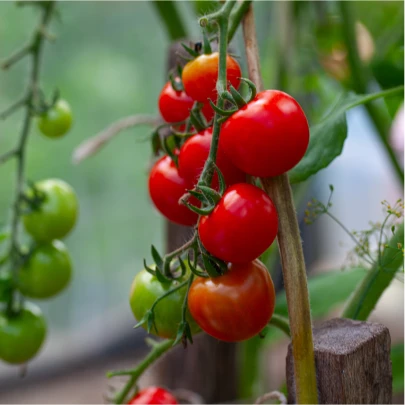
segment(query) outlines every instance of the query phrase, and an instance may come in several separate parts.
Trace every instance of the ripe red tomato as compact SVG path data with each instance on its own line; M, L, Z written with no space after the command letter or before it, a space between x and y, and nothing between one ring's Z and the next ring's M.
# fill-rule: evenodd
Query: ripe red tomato
M195 225L199 216L187 208L186 206L179 204L179 200L186 192L187 187L186 182L179 174L177 168L172 159L168 156L164 156L155 163L149 175L149 194L156 208L169 220L178 224L189 226ZM197 205L198 201L191 197L190 203Z
M182 77L184 88L187 94L195 100L203 102L210 98L215 102L217 97L216 84L218 76L219 56L218 52L213 53L208 55L204 54L199 56L195 59L187 63L183 69ZM227 81L236 88L238 88L240 81L241 74L241 69L237 61L227 54Z
M269 247L276 237L278 229L278 218L275 206L270 198L258 187L248 184L237 184L227 189L227 190L211 214L201 217L198 227L199 237L204 247L214 256L226 262L237 263L247 263L257 258Z
M222 276L211 278L196 278L189 291L188 300L189 309L196 322L205 332L218 339L230 342L236 342L248 339L258 334L270 320L274 311L275 301L275 292L272 280L265 266L258 259L249 263L237 264L230 264L228 272Z
M299 104L290 96L283 92L275 90L267 90L257 94L253 100L230 117L222 126L220 141L221 146L233 164L250 175L261 177L267 177L280 175L291 169L301 160L305 153L309 142L309 127L304 113Z
M212 138L212 128L209 128L191 137L181 147L179 155L179 173L186 181L189 188L194 187L199 178L205 163L208 157ZM221 148L219 148L217 152L217 158L216 163L223 175L227 186L233 185L233 184L245 182L246 176L244 173L231 163ZM213 178L212 187L218 190L218 175L215 173Z
M178 404L176 398L170 393L164 389L159 387L149 387L142 390L137 393L128 403L129 405L136 404Z

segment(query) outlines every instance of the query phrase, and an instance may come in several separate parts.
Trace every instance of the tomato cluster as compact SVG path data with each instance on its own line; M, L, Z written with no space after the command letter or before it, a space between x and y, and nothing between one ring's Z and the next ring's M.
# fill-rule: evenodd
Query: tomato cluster
M159 106L162 117L169 123L181 122L187 130L179 140L174 132L174 144L167 151L167 139L163 141L165 154L154 164L149 177L149 192L154 205L169 221L188 226L196 225L197 233L193 256L196 263L204 263L205 272L189 266L197 278L190 284L187 297L186 288L176 289L188 274L174 280L158 279L159 271L167 273L162 259L153 254L158 268L142 270L135 278L131 291L131 307L135 316L151 332L161 337L175 338L183 319L181 315L182 303L186 296L188 308L187 321L193 334L199 327L207 333L221 340L234 342L248 339L261 332L271 318L275 303L275 292L272 280L265 266L258 259L275 240L278 230L278 214L271 198L259 187L247 182L247 175L258 177L278 176L293 168L305 154L309 140L308 124L304 113L298 103L288 94L275 90L267 90L256 94L253 84L247 81L252 95L247 102L237 91L241 78L241 68L231 56L227 55L227 89L225 110L214 105L217 115L215 127L210 122L190 135L195 123L195 106L202 108L208 101L217 100L218 53L199 56L185 65L180 78L166 84L159 98ZM219 135L219 141L213 142L214 127L218 130L218 119L223 122ZM216 147L215 166L211 163L210 149ZM205 175L211 169L212 175ZM229 103L236 104L234 109Z
M17 290L25 297L37 299L46 299L54 296L61 292L68 284L71 278L72 265L69 253L61 239L68 235L76 223L78 212L78 202L74 190L64 181L57 179L48 179L36 183L29 187L21 199L19 210L20 210L25 231L31 238L29 249L22 247L20 256L16 262L16 277L10 277L8 301L13 302L13 291ZM24 363L31 359L39 350L46 336L46 323L41 311L36 305L26 301L19 306L12 305L0 312L0 359L12 364ZM59 100L42 115L38 118L38 125L43 134L51 138L59 137L65 134L70 127L72 121L70 108L65 101Z

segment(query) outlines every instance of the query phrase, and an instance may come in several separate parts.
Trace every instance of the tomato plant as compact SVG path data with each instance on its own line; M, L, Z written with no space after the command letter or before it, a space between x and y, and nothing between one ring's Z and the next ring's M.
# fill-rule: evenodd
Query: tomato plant
M129 405L140 404L178 404L177 400L171 393L164 389L159 387L148 387L138 392L128 403Z
M47 242L56 239L62 239L74 228L78 214L78 203L76 195L73 189L64 181L57 179L48 179L34 184L35 191L39 193L39 197L43 200L38 208L34 209L23 217L23 221L25 229L37 242ZM33 194L32 189L29 193L29 198Z
M35 356L43 344L46 334L46 325L45 320L40 310L36 305L26 302L23 307L19 312L12 314L8 314L4 312L0 313L0 359L11 364L20 364L25 363Z
M179 204L179 199L186 193L187 185L185 180L181 177L175 164L169 156L162 156L154 165L149 175L149 194L155 206L166 218L175 223L188 226L194 225L197 221L198 216L194 213L188 210L186 206Z
M165 84L159 96L158 102L159 110L164 120L169 123L173 123L183 121L188 118L189 114L194 102L192 98L183 91L176 91L172 86L170 81Z
M38 118L38 127L42 134L50 138L57 138L61 137L66 134L69 130L72 124L72 114L70 106L65 100L60 99L43 114Z
M189 310L198 324L205 332L218 339L230 342L243 341L256 335L267 325L274 311L275 299L275 292L272 280L265 266L258 259L252 262L239 264L230 264L228 272L224 275L213 278L197 278L191 286L188 299Z
M186 280L186 277L166 283L159 282L156 277L142 269L135 277L132 284L130 294L130 306L135 317L139 322L151 308L155 301L173 288L177 287L182 281ZM162 338L175 338L178 327L182 319L182 307L187 289L182 287L176 291L166 296L163 301L157 304L153 311L154 322L150 332ZM187 319L191 326L192 332L198 332L198 327L188 313ZM144 329L148 326L143 324Z
M186 181L189 188L193 188L197 183L209 154L210 147L212 139L212 128L209 128L186 140L186 142L181 147L179 155L179 173ZM219 148L217 152L217 158L216 163L223 175L227 186L246 181L246 175L242 171L232 164L221 148ZM218 177L215 172L213 179L212 186L214 189L218 189Z
M278 229L278 219L276 210L272 201L262 190L255 186L248 184L236 184L228 189L210 215L201 217L198 227L199 236L204 247L214 256L226 262L237 263L245 263L256 259L269 247L276 237Z
M247 173L254 176L263 177L278 176L293 168L303 157L307 149L309 141L309 128L304 112L296 101L286 93L276 90L267 90L260 93L250 102L230 117L222 127L220 141L221 147L235 166Z
M209 99L216 100L216 84L218 76L218 66L219 56L218 51L210 54L204 54L189 62L185 66L182 73L182 78L184 86L185 92L196 101L206 102ZM232 57L227 55L226 63L227 75L227 80L233 87L238 88L242 74L241 69L237 61Z
M40 299L52 297L62 291L68 284L70 280L72 271L72 266L68 250L61 241L55 240L52 242L36 246L27 260L18 272L18 287L21 293L28 297L36 298Z

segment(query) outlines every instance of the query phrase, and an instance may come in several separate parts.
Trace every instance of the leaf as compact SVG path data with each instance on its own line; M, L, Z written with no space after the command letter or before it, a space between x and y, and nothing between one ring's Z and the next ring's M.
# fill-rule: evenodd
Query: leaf
M305 180L319 171L325 168L337 157L342 153L345 140L347 136L347 130L346 111L375 99L386 96L403 92L403 86L377 93L365 95L357 95L353 93L348 93L340 95L334 106L328 114L317 124L313 125L310 129L310 139L308 148L303 158L293 169L289 171L289 178L291 183L298 183Z
M399 394L404 392L404 344L403 343L392 346L391 351L392 372L393 378L393 394Z
M3 272L1 273L0 274L0 302L7 302L9 299L13 291L13 285L12 287L13 282L11 274L8 272Z
M355 289L357 285L364 277L366 270L358 268L348 269L342 271L333 271L309 278L308 283L310 297L311 311L314 318L318 318L327 315L333 308L342 303L350 296ZM277 294L275 313L284 316L288 316L287 304L286 299L285 292Z

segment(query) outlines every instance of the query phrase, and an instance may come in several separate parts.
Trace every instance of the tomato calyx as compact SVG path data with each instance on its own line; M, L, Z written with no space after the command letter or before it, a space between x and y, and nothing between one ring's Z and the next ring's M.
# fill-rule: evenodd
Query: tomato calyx
M31 213L35 211L39 211L42 205L46 200L46 194L37 187L33 181L29 181L26 191L22 193L20 200L20 210L23 214L27 214Z

